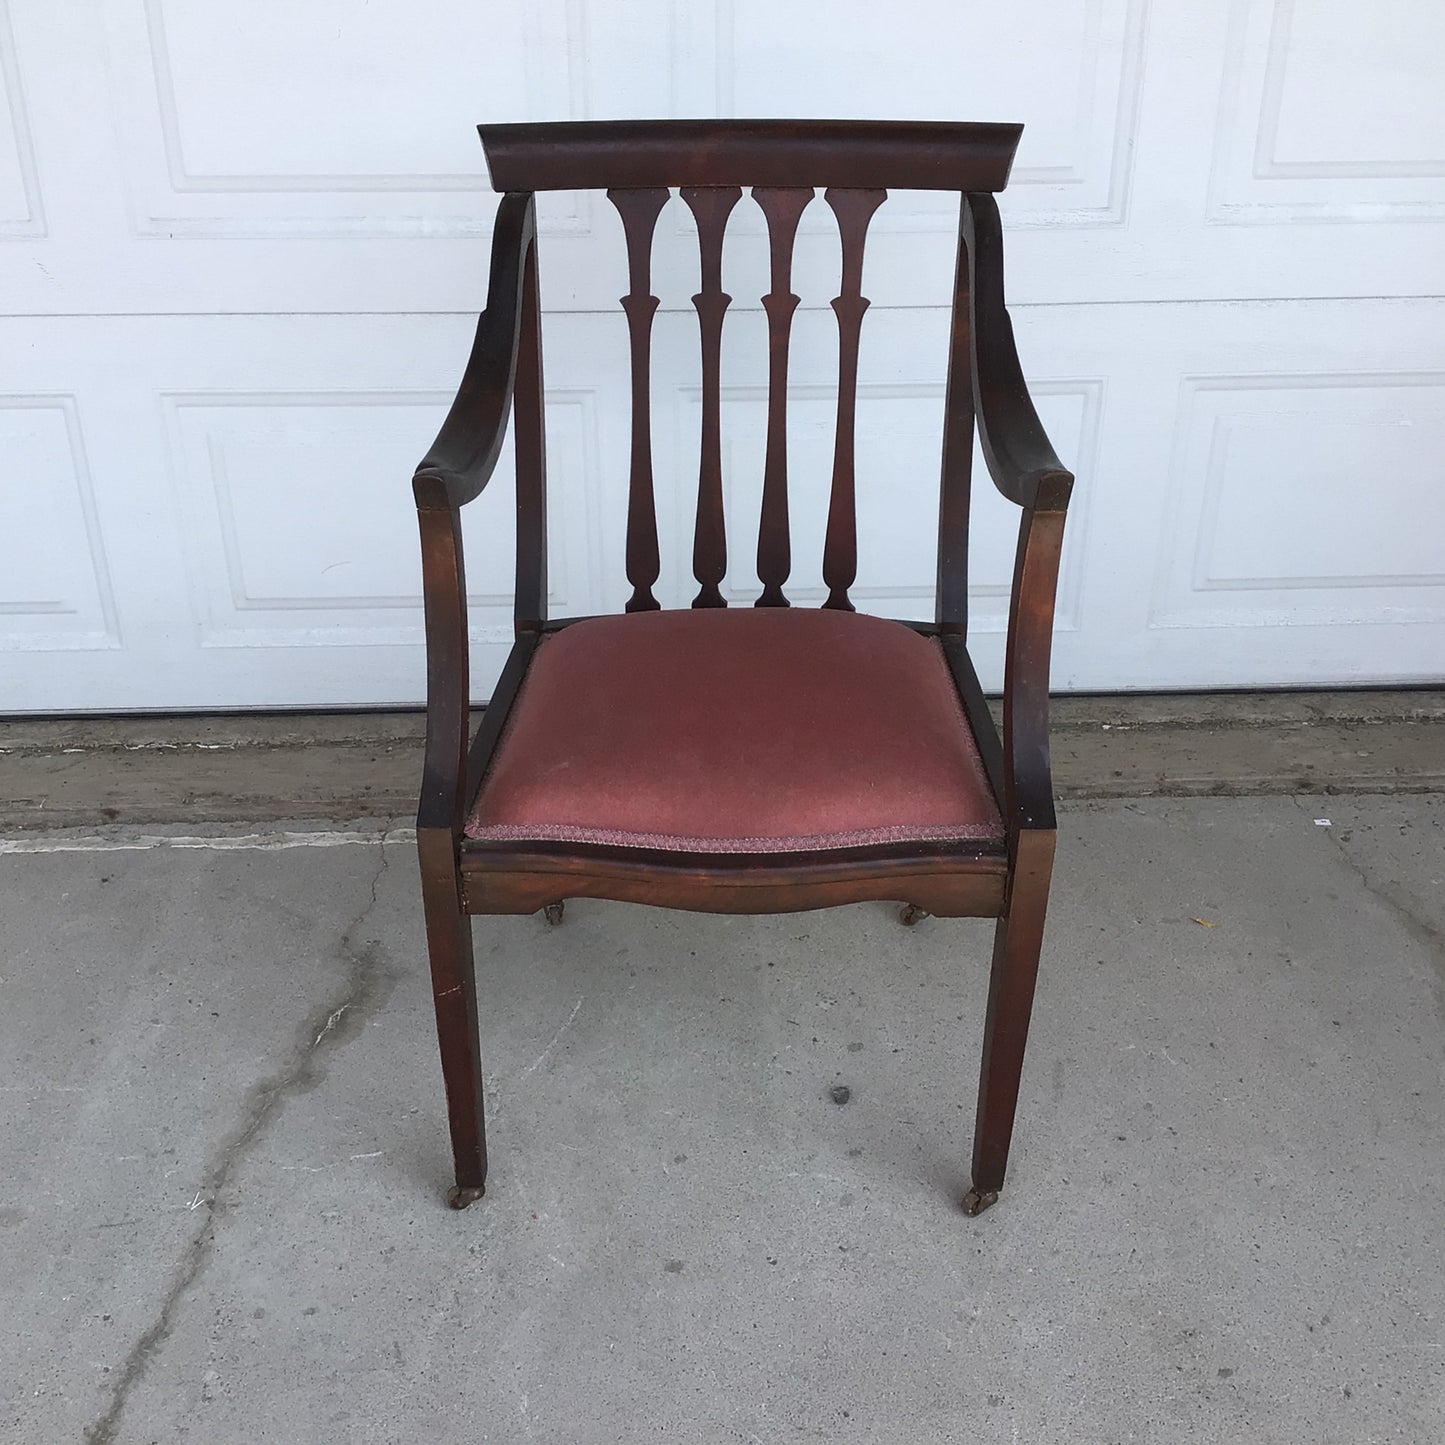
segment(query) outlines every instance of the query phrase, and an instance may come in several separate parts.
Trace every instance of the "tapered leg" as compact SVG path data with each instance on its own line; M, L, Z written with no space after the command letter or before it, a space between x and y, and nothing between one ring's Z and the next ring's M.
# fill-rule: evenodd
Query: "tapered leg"
M1012 1134L1040 953L1056 835L1051 831L1028 831L1020 835L1007 914L999 919L996 931L985 1026L972 1166L972 1187L962 1201L966 1213L976 1216L995 1202L1003 1185Z
M448 1192L448 1202L453 1208L462 1209L483 1195L487 1166L477 1004L470 918L461 909L449 848L445 871L429 869L426 850L422 859L424 910L442 1068L457 1184Z

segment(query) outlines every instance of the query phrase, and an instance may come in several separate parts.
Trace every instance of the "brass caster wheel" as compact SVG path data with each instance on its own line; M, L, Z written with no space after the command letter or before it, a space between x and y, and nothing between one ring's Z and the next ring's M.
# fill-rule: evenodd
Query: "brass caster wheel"
M462 1210L483 1197L485 1192L484 1186L466 1187L459 1185L453 1185L447 1192L446 1199L449 1207L455 1210Z
M559 900L545 906L542 911L548 924L555 926L563 922L565 903Z
M900 922L905 926L911 927L930 916L926 910L916 905L908 904L900 912Z
M971 1188L964 1197L962 1201L962 1207L964 1212L971 1217L977 1216L993 1205L998 1200L999 1194L998 1190L988 1191L981 1191L976 1188Z

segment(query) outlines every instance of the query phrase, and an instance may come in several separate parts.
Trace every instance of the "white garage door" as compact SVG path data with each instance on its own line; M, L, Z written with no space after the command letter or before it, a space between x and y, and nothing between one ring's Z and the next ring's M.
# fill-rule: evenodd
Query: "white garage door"
M1019 345L1058 449L1080 474L1061 587L1056 682L1060 690L1411 681L1445 673L1445 152L1445 8L1436 0L1020 0L922 0L890 7L863 0L534 0L506 7L447 0L75 0L0 0L0 256L5 257L0 393L4 502L0 541L0 708L42 710L377 704L423 695L418 568L408 479L458 378L484 281L492 206L472 125L478 120L686 115L808 115L1020 120L1028 126L1004 211ZM937 198L900 193L878 215L869 257L860 440L860 607L900 616L929 612L945 322L955 211ZM559 196L543 205L555 614L615 609L624 597L621 527L626 471L624 272L617 216L600 196ZM677 200L663 218L657 472L678 478L676 505L661 509L673 601L684 601L697 440L696 256L688 215ZM798 519L794 597L811 596L829 467L837 244L821 201L805 219L792 464ZM733 596L756 594L745 566L762 466L762 227L743 205L725 283L736 299L725 341ZM486 694L508 639L510 480L499 477L468 519L478 693ZM996 682L1010 550L1007 513L989 489L975 559L979 666Z

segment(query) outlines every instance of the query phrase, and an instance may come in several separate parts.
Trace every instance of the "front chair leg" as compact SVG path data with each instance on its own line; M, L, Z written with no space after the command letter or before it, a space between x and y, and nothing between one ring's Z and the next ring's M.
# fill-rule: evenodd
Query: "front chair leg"
M976 1216L995 1203L1003 1184L1013 1129L1045 920L1055 833L1039 831L1020 835L1007 913L997 923L986 1015L972 1165L972 1186L961 1202L966 1213Z
M471 921L461 908L449 848L445 875L431 872L423 855L423 898L438 1036L457 1183L446 1194L450 1207L461 1210L483 1196L487 1169L482 1077Z

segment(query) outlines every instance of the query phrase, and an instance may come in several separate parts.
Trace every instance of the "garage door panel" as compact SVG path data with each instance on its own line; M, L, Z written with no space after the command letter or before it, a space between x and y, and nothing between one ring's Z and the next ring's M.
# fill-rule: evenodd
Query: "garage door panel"
M166 396L175 447L174 463L203 647L378 645L418 646L422 639L421 588L410 474L446 412L449 395L400 391ZM590 509L597 479L590 454L591 393L549 393L548 439L554 480L548 498L551 566L550 607L559 614L592 610ZM510 625L515 568L512 446L509 441L494 483L463 513L469 605L478 629Z
M123 539L125 562L117 575L116 610L127 656L118 670L103 661L66 664L75 692L99 707L210 707L236 705L228 690L243 678L247 705L416 703L424 686L419 552L410 477L450 403L469 344L470 323L461 318L277 318L71 318L65 354L86 356L83 369L58 354L48 366L81 381L76 411L99 413L93 443L108 460L96 484L106 537ZM567 382L568 373L597 382L560 335L548 350L560 377L548 394L552 607L557 613L601 610L595 579L602 545L597 503L618 479L599 474L599 436L621 412L622 396ZM491 486L464 513L476 684L485 696L511 641L516 522L510 438ZM28 528L11 534L21 567L9 569L10 586L46 610L23 626L55 630L75 588L59 588L89 558L83 526L52 527L41 508L15 500ZM22 466L10 476L68 480L64 419L59 403L46 397L32 405L0 410L8 457ZM41 709L58 693L54 671L17 666L0 678L0 708ZM0 336L12 372L56 322L7 322ZM51 589L30 599L22 579L45 579ZM12 609L0 612L0 628L20 622Z
M1438 530L1439 478L1419 457L1445 454L1445 376L1429 373L1327 374L1191 378L1184 384L1175 518L1151 626L1283 626L1445 621L1445 561Z
M1232 9L1221 104L1211 218L1223 222L1334 221L1374 223L1445 217L1445 98L1440 81L1440 55L1445 52L1445 10L1399 0L1366 8L1344 6L1325 0L1237 0Z
M43 235L45 230L28 109L19 67L17 63L8 5L0 0L0 239Z
M313 645L346 641L417 641L418 580L394 545L411 522L409 500L398 483L415 461L415 436L436 427L447 407L441 394L337 392L322 395L271 393L164 397L177 454L173 460L204 646ZM500 606L501 593L483 600Z
M1060 588L1056 678L1061 688L1415 680L1437 676L1445 653L1445 593L1434 573L1433 476L1417 457L1438 454L1442 408L1435 340L1445 322L1441 303L1360 303L1251 307L1019 308L1015 326L1042 415L1065 461L1079 472ZM95 483L103 546L125 539L114 590L124 666L103 652L70 654L65 685L95 706L228 706L238 697L260 705L416 702L423 682L416 546L408 479L454 386L471 330L466 318L76 318L73 337L43 367L23 364L57 322L6 323L11 390L77 373L68 353L88 357L75 404L106 462ZM898 615L928 615L933 582L944 313L878 313L866 322L858 426L861 608ZM617 609L627 596L624 562L629 400L620 316L557 316L547 334L553 602L557 614ZM689 602L699 425L696 323L680 315L660 323L654 391L658 515L667 601ZM751 602L766 409L763 331L756 317L731 317L724 420L732 599ZM790 435L796 599L816 601L832 454L834 349L821 331L800 353ZM466 520L478 695L489 691L509 639L513 525L509 456ZM1016 511L997 497L976 456L972 570L975 642L985 681L997 686ZM10 667L5 706L60 706L55 670ZM35 465L72 475L62 413L45 397ZM59 553L66 567L90 567L81 509ZM1290 517L1310 504L1322 520L1289 533ZM1263 334L1279 370L1254 374Z
M688 5L642 0L621 12L596 0L551 0L491 13L434 0L407 9L320 2L272 18L177 0L100 0L104 26L86 25L80 8L13 0L18 43L11 68L37 117L38 185L26 183L0 140L0 224L34 229L41 181L51 233L13 273L12 307L47 312L464 311L476 305L494 209L473 127L478 120L684 114L861 114L1025 121L1025 136L1005 207L1014 300L1030 303L1438 293L1445 253L1421 219L1440 219L1445 172L1433 145L1439 101L1429 84L1440 19L1427 0L1393 0L1368 12L1371 46L1357 45L1354 12L1335 0L1240 0L1236 5L1151 7L1142 0L1032 0L1025 6L766 6L747 0ZM954 207L939 196L899 194L876 219L871 293L876 305L934 305L934 277L948 266ZM546 196L540 209L557 305L605 309L618 295L607 251L617 218L593 197ZM71 94L95 95L103 117L61 101ZM831 223L820 204L803 228L822 236ZM1358 250L1358 224L1371 228L1368 258ZM1342 90L1337 74L1354 64L1356 81Z
M121 646L104 542L99 527L76 399L72 396L32 396L0 394L0 456L4 457L3 483L5 516L25 519L25 526L0 529L0 647L23 651L94 650Z
M355 238L474 236L489 226L491 205L476 133L476 56L491 55L485 108L491 119L520 119L571 114L582 82L566 42L563 0L501 10L367 6L320 0L286 10L283 23L258 23L258 13L211 0L106 0L107 35L115 64L114 101L122 122L124 170L138 236ZM551 211L563 230L578 212L570 197Z
M1027 0L1016 6L771 5L752 0L546 0L494 14L435 0L406 8L325 0L236 11L214 0L0 0L0 246L9 265L0 335L0 409L7 499L22 525L0 541L0 706L30 710L415 703L425 684L416 542L408 480L460 378L486 282L492 213L475 121L615 115L862 114L1026 121L1014 182L1002 198L1010 296L1023 362L1055 444L1080 477L1064 549L1054 678L1061 689L1437 681L1445 670L1438 498L1445 167L1436 76L1445 21L1431 0L1240 0L1194 7L1149 0ZM932 609L939 440L957 199L899 191L871 226L857 439L860 607L918 617ZM613 611L624 603L630 406L622 225L604 197L562 194L541 200L554 613ZM676 198L657 227L653 396L661 598L689 602L700 417L696 227ZM817 602L832 459L839 250L835 220L820 195L799 229L790 431L796 601ZM732 601L751 602L766 419L767 231L747 197L728 226L723 433ZM514 514L510 453L465 522L477 694L489 692L511 637ZM981 675L998 686L1017 513L994 494L977 457L971 619Z
M1146 686L1248 686L1415 682L1437 679L1445 668L1445 577L1440 573L1438 469L1429 462L1444 439L1438 340L1445 303L1322 303L1216 308L1146 308L1119 320L1131 326L1133 355L1111 377L1095 517L1109 517L1109 532L1090 538L1088 672L1135 668ZM1064 638L1059 653L1071 658L1071 639Z

